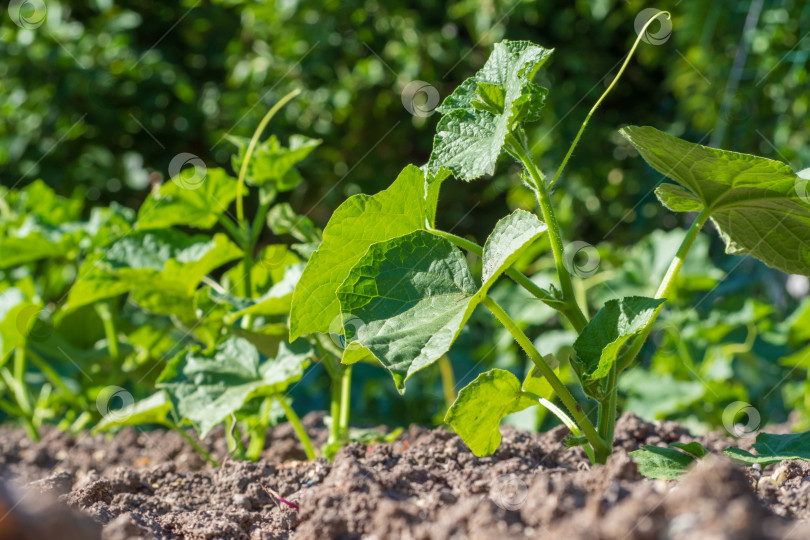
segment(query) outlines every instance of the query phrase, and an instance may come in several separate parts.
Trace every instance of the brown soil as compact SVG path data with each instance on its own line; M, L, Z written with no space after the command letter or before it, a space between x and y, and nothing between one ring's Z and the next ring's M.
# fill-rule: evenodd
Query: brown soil
M332 539L525 539L529 538L598 539L810 539L810 481L810 462L784 462L759 472L735 466L722 456L708 457L680 482L644 480L627 454L641 445L696 440L676 423L647 423L626 413L617 426L616 451L606 467L590 467L581 449L565 449L563 427L544 434L528 434L505 427L502 446L493 457L475 458L457 436L442 429L411 428L395 442L368 447L355 443L341 450L333 463L298 461L303 455L287 425L273 429L264 458L257 463L228 461L218 470L206 465L175 433L123 431L114 437L84 436L77 439L52 430L38 443L30 443L19 429L0 428L0 473L15 490L0 489L0 538L101 538L110 539L161 538ZM320 441L326 433L317 414L304 419L310 432ZM712 450L719 451L730 442L716 436L698 439ZM218 456L224 455L221 432L204 442ZM300 509L277 500L273 491Z

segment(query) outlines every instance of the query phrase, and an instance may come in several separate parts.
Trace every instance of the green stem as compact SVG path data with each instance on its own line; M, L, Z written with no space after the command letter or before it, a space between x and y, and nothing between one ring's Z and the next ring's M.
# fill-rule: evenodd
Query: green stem
M455 378L452 365L446 354L440 357L439 362L438 361L441 375L444 398L448 409L451 407L456 398L455 385Z
M229 218L223 214L218 214L218 220L223 226L231 236L232 239L240 246L244 245L245 239L239 229L237 225Z
M563 299L568 307L571 317L575 321L574 326L580 331L588 322L578 304L574 290L571 275L566 266L564 249L560 229L551 203L550 196L542 176L524 145L509 133L507 140L513 153L517 156L526 169L542 213L543 218L548 228L550 242L563 295Z
M568 304L563 301L556 298L533 282L533 281L521 272L511 266L505 273L509 277L525 289L547 305L563 314L571 323L577 332L581 332L587 322L585 319L575 316ZM430 229L431 233L444 238L461 248L466 250L480 257L483 253L483 248L477 244L464 238L445 231Z
M106 301L104 302L100 302L95 304L96 311L102 321L106 339L112 360L117 360L119 357L119 350L118 341L114 318L110 307L110 303Z
M606 392L607 397L604 401L600 403L598 421L598 433L611 447L612 445L616 419L617 385L618 370L616 364L614 363L609 373L606 383L607 387Z
M283 409L288 420L292 425L295 432L304 449L306 455L309 460L313 460L317 457L310 438L305 429L300 419L294 410L283 396L276 395L275 397Z
M243 201L245 181L248 165L262 132L273 117L282 107L300 93L300 89L294 89L283 97L266 113L253 135L241 163L236 190L236 205L237 219L240 223L244 223L244 210Z
M330 410L331 422L328 440L329 445L337 443L340 439L340 426L342 386L339 375L331 378L331 397ZM342 368L338 365L338 372Z
M197 441L184 430L172 422L165 422L163 425L176 432L201 456L207 461L215 467L219 467L218 463L208 451Z
M608 455L610 450L598 434L596 430L566 386L561 382L552 368L545 362L540 354L526 335L509 316L495 301L488 297L483 297L482 302L498 319L510 333L530 358L534 364L549 383L595 451L598 456Z
M591 109L585 118L580 128L555 174L551 181L549 182L548 189L552 189L565 168L587 125L590 119L602 102L614 87L617 83L624 72L641 40L646 33L647 28L656 20L659 15L665 14L669 20L671 14L666 11L662 11L650 18L638 34L638 36L629 52L616 76Z
M242 247L244 252L243 259L244 287L246 298L252 298L253 294L251 271L253 263L253 253L257 235L252 234L252 230L245 218L244 211L244 192L247 170L254 151L262 133L275 114L287 103L300 93L300 89L295 89L284 96L267 112L260 122L251 139L243 157L240 168L236 190L236 208L237 220L243 235L243 242ZM243 319L243 327L249 330L252 326L253 317L249 315Z
M25 349L21 347L17 347L14 352L13 370L14 392L17 402L20 407L26 414L30 415L32 410L25 382L26 363L26 353Z
M347 440L348 436L348 431L350 412L351 380L352 370L352 365L347 365L342 367L341 380L341 392L340 411L339 420L340 418L339 432L341 440Z
M675 255L656 293L655 298L666 298L670 293L676 278L691 247L710 214L710 209L704 209L697 217L690 227ZM634 339L632 346L617 359L618 370L620 373L633 362L639 353L651 331L660 310L660 306L655 312L641 334Z

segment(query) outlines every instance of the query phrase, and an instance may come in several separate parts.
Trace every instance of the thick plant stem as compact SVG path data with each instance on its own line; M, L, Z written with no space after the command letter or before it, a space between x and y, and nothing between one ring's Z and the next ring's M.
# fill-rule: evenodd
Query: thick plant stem
M339 433L341 441L348 439L348 432L350 408L352 365L346 365L342 367L341 378L341 393L339 421Z
M601 456L605 460L610 453L610 449L600 437L593 425L584 413L574 397L543 358L526 335L509 316L495 301L488 297L483 297L482 302L500 321L523 349L541 373L547 380L593 448L598 460ZM605 461L596 461L602 463Z
M177 433L187 442L207 461L215 467L219 466L218 462L213 457L201 444L192 437L183 429L171 422L166 422L164 425Z
M522 287L547 305L563 314L569 321L577 332L581 332L587 322L583 317L577 317L572 311L567 303L554 297L549 293L537 285L521 272L511 267L504 273ZM429 229L431 233L444 238L450 241L457 246L470 252L480 257L483 253L483 248L477 244L459 236L441 230Z
M612 447L613 438L615 429L616 415L617 389L617 382L618 368L614 362L606 381L606 398L601 404L600 402L597 429L600 437Z
M303 446L306 455L309 460L313 460L317 457L313 446L311 440L298 416L283 396L275 396L277 400L283 409L288 420L291 424L296 434Z
M563 295L563 299L568 307L571 317L578 321L575 325L579 332L588 322L578 304L570 273L566 265L563 243L559 225L551 203L550 196L541 174L537 168L525 147L514 136L510 135L506 138L510 144L510 148L523 164L526 169L542 213L543 218L548 228L550 242Z
M640 42L645 35L648 27L661 15L666 15L667 19L671 17L670 13L666 11L661 11L649 19L638 34L638 36L625 59L616 76L591 109L585 118L580 128L555 174L548 185L548 189L552 189L561 175L572 155L590 119L602 102L618 82L624 72Z
M704 209L691 225L665 275L656 293L655 298L666 298L670 293L676 278L691 247L710 214L710 209ZM635 338L630 348L618 358L617 363L619 374L634 361L651 331L660 310L660 306L655 312L641 334Z

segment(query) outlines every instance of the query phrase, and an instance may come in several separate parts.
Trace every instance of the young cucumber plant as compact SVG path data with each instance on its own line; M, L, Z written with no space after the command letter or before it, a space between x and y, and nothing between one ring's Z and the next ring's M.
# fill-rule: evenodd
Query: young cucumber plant
M523 125L538 119L548 91L531 81L553 51L522 40L499 42L484 67L443 101L431 156L426 167L407 166L389 188L372 196L354 195L336 210L323 232L323 242L310 259L292 296L290 339L316 332L341 332L346 343L341 362L348 367L359 361L379 362L389 371L400 394L412 374L436 362L448 351L476 307L481 303L506 327L534 365L524 382L506 370L492 369L461 390L445 419L477 456L493 453L500 444L499 422L507 415L537 405L544 405L572 430L568 444L582 445L593 463L604 463L611 452L616 416L618 376L633 364L671 290L683 261L703 225L711 219L724 239L729 253L749 254L780 270L810 275L810 204L796 193L801 180L788 166L771 160L704 147L671 137L650 127L626 127L621 132L652 166L676 182L658 187L658 197L670 210L698 213L653 297L612 298L590 320L579 301L565 259L563 238L555 213L550 189L556 185L591 115L619 79L638 45L637 40L613 82L592 108L554 176L548 181L536 166ZM468 182L493 173L503 151L522 165L524 183L536 196L540 215L519 209L499 221L483 246L436 228L436 210L440 186L449 175ZM487 294L494 282L505 275L559 313L578 334L570 363L585 395L599 404L595 424L559 376L555 364L544 358L510 315ZM544 289L511 266L540 237L548 238L559 282ZM482 258L481 280L473 277L462 249ZM543 396L550 385L563 407L556 406Z

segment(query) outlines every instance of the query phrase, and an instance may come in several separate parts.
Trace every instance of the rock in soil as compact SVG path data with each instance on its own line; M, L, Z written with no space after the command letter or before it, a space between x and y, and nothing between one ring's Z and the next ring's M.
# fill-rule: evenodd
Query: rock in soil
M25 486L28 494L3 489L0 500L0 540L18 538L191 539L405 539L410 540L563 538L567 540L810 539L810 462L785 462L757 471L734 465L721 454L708 456L678 483L641 478L628 453L643 444L663 445L698 440L716 453L732 443L717 435L695 438L679 425L671 422L648 423L626 413L616 427L616 450L606 466L591 467L581 449L564 447L565 428L533 435L504 426L502 447L492 456L476 459L457 436L442 428L431 430L414 425L394 442L369 447L356 443L343 448L332 463L322 459L307 463L289 425L271 429L263 458L255 463L227 459L222 432L210 436L202 443L225 463L218 470L204 463L175 432L124 430L114 437L86 436L75 438L53 430L37 443L29 442L21 430L0 427L0 473L5 481ZM321 415L306 416L304 424L318 443L327 436Z

